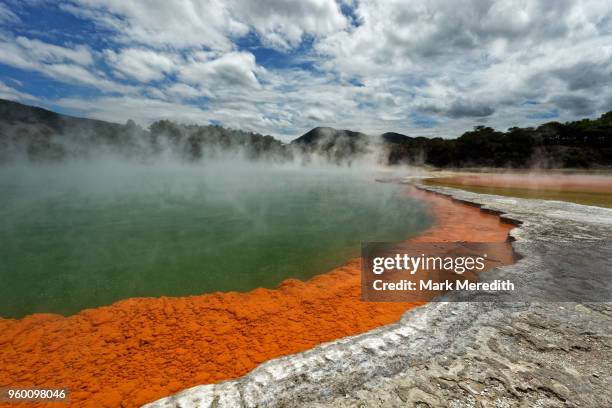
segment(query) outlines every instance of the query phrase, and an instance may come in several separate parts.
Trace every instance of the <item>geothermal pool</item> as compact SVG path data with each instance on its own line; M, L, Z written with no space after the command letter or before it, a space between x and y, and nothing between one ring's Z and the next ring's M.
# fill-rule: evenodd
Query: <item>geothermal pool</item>
M353 169L313 169L296 166L252 165L229 166L221 162L204 165L166 164L147 165L95 162L58 165L4 167L0 175L0 260L0 299L0 316L18 318L36 312L70 314L130 297L191 295L220 291L246 291L258 287L273 288L287 278L307 279L338 266L358 255L361 241L400 241L414 236L432 224L423 203L407 196L401 185L375 182L372 172Z

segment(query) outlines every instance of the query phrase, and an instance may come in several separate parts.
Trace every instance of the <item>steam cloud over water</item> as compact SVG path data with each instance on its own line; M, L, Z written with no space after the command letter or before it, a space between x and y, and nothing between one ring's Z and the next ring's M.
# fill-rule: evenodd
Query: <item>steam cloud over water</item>
M75 313L84 308L102 305L133 296L187 295L223 290L248 290L258 287L274 287L287 278L305 279L340 265L357 255L361 241L399 241L414 235L431 223L422 205L406 196L401 186L375 182L381 171L365 163L348 167L330 165L238 160L236 156L219 157L196 163L167 159L148 164L108 158L88 161L74 160L51 164L15 163L2 167L0 183L4 203L0 211L0 257L3 261L0 267L2 307L1 317L18 317L35 312Z
M18 317L35 312L75 313L84 308L108 304L132 296L188 295L223 290L248 290L258 287L274 287L287 278L306 279L340 265L357 254L361 241L394 241L411 237L430 223L422 205L405 196L401 186L374 182L377 177L394 175L382 166L383 146L362 133L316 128L295 143L285 144L269 136L212 126L184 125L162 120L144 129L130 122L124 125L70 117L6 101L1 105L5 115L0 124L0 192L2 196L0 241L0 276L6 284L0 290L3 300L0 316Z

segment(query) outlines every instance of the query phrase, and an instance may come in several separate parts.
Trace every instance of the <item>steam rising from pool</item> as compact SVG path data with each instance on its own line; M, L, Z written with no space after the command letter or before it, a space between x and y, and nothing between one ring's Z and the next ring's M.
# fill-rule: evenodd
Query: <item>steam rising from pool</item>
M415 235L431 222L422 204L406 196L401 185L375 182L378 172L373 168L261 163L219 159L200 164L187 164L175 161L152 164L138 164L107 160L46 165L21 164L2 168L0 174L0 237L1 317L19 317L35 312L75 313L84 308L94 307L135 296L178 296L230 290L245 291L258 287L273 288L286 278L306 279L340 265L358 254L361 241L399 241Z

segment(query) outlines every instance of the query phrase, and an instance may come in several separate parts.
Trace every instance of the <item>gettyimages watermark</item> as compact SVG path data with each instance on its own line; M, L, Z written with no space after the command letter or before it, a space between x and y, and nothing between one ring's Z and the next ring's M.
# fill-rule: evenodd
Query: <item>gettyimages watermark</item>
M555 279L548 270L541 274L537 264L515 268L511 267L518 259L509 242L493 243L362 243L362 260L361 299L365 301L390 302L469 301L503 302L522 301L531 302L546 301L569 302L603 302L611 300L609 279L597 282L592 277L608 275L591 268L582 281L577 283L575 279L568 279L564 272L570 265L559 265L552 271L559 271L560 279Z

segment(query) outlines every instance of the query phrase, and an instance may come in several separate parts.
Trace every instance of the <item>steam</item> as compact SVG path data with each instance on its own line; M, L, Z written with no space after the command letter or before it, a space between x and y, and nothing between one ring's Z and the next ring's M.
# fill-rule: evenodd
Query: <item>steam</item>
M347 132L335 136L328 130L314 146L283 143L271 137L213 126L181 125L166 121L157 122L146 130L130 122L122 125L38 113L44 115L0 121L0 191L4 200L0 212L0 277L9 284L0 287L0 316L20 316L35 312L73 313L85 307L93 307L134 296L187 295L222 290L247 290L262 286L274 287L287 278L306 278L326 271L357 255L361 241L392 241L406 239L427 226L430 221L422 204L406 196L402 186L375 182L406 175L406 168L387 168L382 144L372 138Z
M129 120L125 125L59 116L51 120L34 116L0 122L0 164L15 162L59 162L97 159L150 163L171 161L192 163L212 160L257 161L272 163L294 163L318 165L332 164L344 166L359 165L380 165L386 163L386 152L379 137L349 137L344 130L335 137L333 129L321 129L325 136L312 145L307 147L293 143L284 143L270 136L215 126L185 125L163 120L154 123L146 130Z
M429 220L422 205L406 196L402 186L375 182L379 179L400 175L367 162L343 165L321 162L250 160L232 151L194 162L180 159L171 154L159 156L154 162L125 159L110 152L88 160L75 159L58 162L15 162L1 166L0 179L3 205L0 209L0 259L0 276L6 284L0 290L0 317L18 317L35 312L74 313L84 308L109 304L117 300L137 296L179 296L222 290L249 290L259 286L274 287L289 277L308 278L314 274L325 272L358 254L359 242L371 240L389 241L406 239L428 225Z

